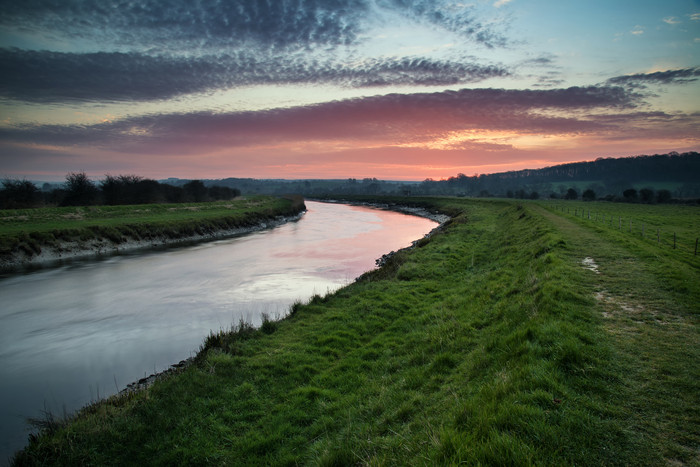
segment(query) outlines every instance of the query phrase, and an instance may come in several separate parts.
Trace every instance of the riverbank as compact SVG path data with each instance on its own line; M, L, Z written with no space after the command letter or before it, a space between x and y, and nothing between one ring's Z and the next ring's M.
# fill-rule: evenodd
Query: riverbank
M225 464L406 465L419 461L427 464L544 465L627 465L690 464L697 461L698 407L694 400L698 392L700 269L666 250L545 208L545 203L436 199L420 201L453 217L443 228L411 250L397 252L384 266L336 292L294 305L288 318L264 324L259 330L246 326L209 336L194 364L141 390L87 408L69 423L55 422L18 456L17 465L50 462L56 464ZM597 274L583 267L593 258Z
M135 252L139 251L228 238L278 226L301 218L305 207L301 197L286 198L254 197L221 202L180 205L146 205L111 207L73 208L53 208L3 211L0 216L0 272L10 272L53 265L68 261L88 259Z
M437 233L443 226L447 222L452 218L449 215L442 213L435 209L429 209L430 203L426 203L424 206L416 205L411 205L410 201L404 199L403 202L385 202L369 201L370 197L360 196L358 197L316 198L315 200L328 203L340 203L355 206L367 207L391 211L426 218L438 223L439 225L433 229L422 238L414 240L410 246L397 251L391 251L384 254L375 261L376 266L380 268L387 264L395 255L403 251L407 251L428 242L431 236Z

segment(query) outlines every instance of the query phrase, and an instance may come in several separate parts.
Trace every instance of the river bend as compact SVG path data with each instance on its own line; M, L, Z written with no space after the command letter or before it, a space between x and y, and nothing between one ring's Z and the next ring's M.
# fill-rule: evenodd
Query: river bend
M329 203L307 202L308 211L301 219L270 230L197 245L73 263L64 266L0 278L0 464L25 444L28 432L26 417L40 417L43 410L69 413L94 400L116 393L130 383L193 355L211 330L227 329L242 319L258 325L264 312L273 318L284 316L293 302L334 291L375 266L375 260L384 254L410 245L437 225L435 221L388 211Z

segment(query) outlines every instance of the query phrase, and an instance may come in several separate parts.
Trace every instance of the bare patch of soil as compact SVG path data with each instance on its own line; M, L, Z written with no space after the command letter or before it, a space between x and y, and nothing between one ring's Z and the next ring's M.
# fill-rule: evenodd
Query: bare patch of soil
M596 274L600 274L599 269L598 271L599 266L598 265L593 258L589 257L585 257L581 262L584 268L591 271L595 272Z

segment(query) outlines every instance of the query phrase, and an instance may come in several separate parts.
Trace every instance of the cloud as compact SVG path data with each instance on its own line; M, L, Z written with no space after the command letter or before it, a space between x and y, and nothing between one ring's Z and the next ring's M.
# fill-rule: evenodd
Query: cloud
M549 67L554 66L556 62L556 56L547 54L549 55L541 55L538 57L526 59L519 62L519 66L526 66Z
M63 0L59 2L47 0L6 3L0 16L0 25L12 29L30 31L69 40L80 39L134 47L159 48L186 44L197 47L211 47L238 46L252 43L271 47L304 46L308 44L323 44L334 46L356 42L362 15L369 8L366 0L286 0L264 1L253 0L197 2L196 7L189 0L154 0L146 2L87 0Z
M559 86L564 83L561 72L553 71L537 77L537 82L531 86L538 87L550 87Z
M642 26L638 25L637 25L629 32L633 35L640 35L644 34L644 29Z
M54 175L80 168L93 174L126 172L158 177L171 175L209 178L219 176L290 177L369 176L422 178L428 174L443 177L467 170L473 160L498 170L489 160L501 163L526 154L531 168L532 160L551 161L560 156L576 160L597 152L610 155L616 149L620 155L663 148L697 148L700 115L639 110L640 96L627 87L606 85L539 90L471 89L433 93L398 94L343 100L313 105L258 111L222 113L202 112L138 116L95 125L22 125L0 128L0 156L11 173L38 174L40 170L53 170Z
M490 48L503 47L507 45L508 41L504 35L496 31L493 26L479 20L474 7L463 5L457 8L454 2L447 0L377 0L378 5L388 8L408 18L428 23L435 27L455 33Z
M689 17L692 21L700 21L700 13L692 13L694 14L690 14Z
M249 85L309 83L330 83L348 87L362 87L400 85L451 85L477 82L488 78L508 76L510 71L500 66L410 57L397 58L369 59L351 64L330 60L308 62L305 56L295 54L262 56L244 52L192 58L165 56L152 56L135 53L105 53L78 54L0 49L0 60L3 64L3 72L0 76L0 96L17 100L35 102L54 102L84 100L106 101L157 100L188 94Z
M511 2L513 0L498 0L494 2L493 6L497 8L499 8Z
M609 79L608 83L615 85L625 85L633 87L644 87L648 84L684 84L697 81L700 76L700 67L695 67L683 69L670 70L648 73L642 73L620 76Z
M126 153L138 148L156 152L180 152L190 150L194 153L211 147L228 148L300 143L341 141L366 144L375 141L403 144L419 141L447 132L470 130L513 131L529 133L560 134L602 131L610 126L610 122L600 122L593 118L574 118L566 113L607 110L620 111L635 108L638 97L621 87L607 86L591 86L548 90L467 89L434 93L398 94L345 100L308 106L252 112L241 112L218 114L207 112L141 116L91 126L31 125L0 129L0 139L14 142L66 146L72 145L117 148Z
M5 4L0 12L0 26L9 31L28 33L44 38L44 42L77 44L109 51L156 51L161 54L176 51L217 51L235 49L309 50L319 46L332 48L358 44L369 26L368 19L376 9L376 5L404 17L427 22L439 28L449 30L491 47L504 43L505 39L492 31L492 27L477 20L473 8L455 8L454 3L446 0L241 0L234 1L204 0L194 3L188 0L151 0L147 2L88 0L29 0Z
M0 76L0 97L29 102L50 103L73 101L150 101L249 85L317 83L348 87L405 86L448 86L478 82L489 78L509 76L511 72L503 66L467 57L449 59L418 56L375 56L358 59L368 40L368 28L376 27L376 11L390 12L387 17L401 17L414 24L418 22L492 48L505 44L505 38L494 31L492 26L479 21L474 7L443 0L240 0L234 1L204 0L194 3L188 0L153 0L148 2L87 0L28 0L21 2L12 2L0 9L0 27L5 32L0 41L8 46L0 50L3 72Z
M673 16L669 16L662 19L662 21L670 25L674 25L682 23L681 22L678 18Z

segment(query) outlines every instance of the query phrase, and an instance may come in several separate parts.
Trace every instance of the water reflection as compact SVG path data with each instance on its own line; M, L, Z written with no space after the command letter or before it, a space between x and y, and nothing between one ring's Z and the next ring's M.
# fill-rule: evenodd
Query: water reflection
M129 383L193 355L210 330L227 329L242 319L259 325L262 312L272 317L284 315L295 300L305 300L314 294L323 295L344 285L374 266L375 259L388 252L408 245L434 227L435 223L425 219L390 212L350 206L307 202L308 211L300 221L250 235L188 247L81 263L0 279L0 420L1 460L23 445L27 435L25 420L27 416L39 416L41 408L60 413L73 410L92 400L117 392Z

